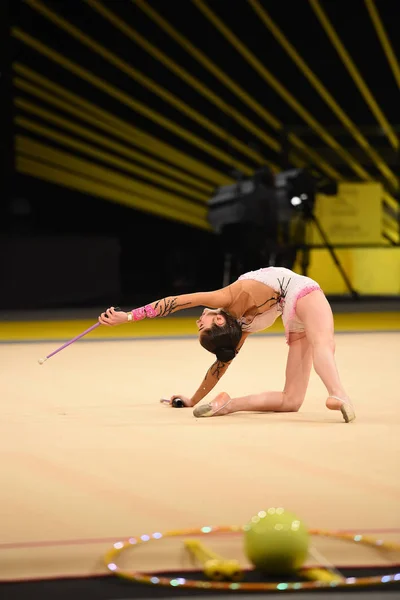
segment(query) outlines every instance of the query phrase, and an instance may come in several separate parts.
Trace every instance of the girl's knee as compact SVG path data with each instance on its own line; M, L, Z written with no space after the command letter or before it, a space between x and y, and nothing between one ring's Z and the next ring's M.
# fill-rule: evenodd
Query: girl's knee
M322 334L316 334L309 338L309 341L313 349L320 347L327 348L334 353L336 349L336 345L334 337L332 334L320 333Z
M282 412L298 412L304 402L305 394L302 394L296 391L284 391L283 394Z

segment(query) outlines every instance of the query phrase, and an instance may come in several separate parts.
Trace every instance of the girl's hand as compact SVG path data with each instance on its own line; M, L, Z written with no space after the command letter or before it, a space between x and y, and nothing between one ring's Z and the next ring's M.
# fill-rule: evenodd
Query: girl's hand
M98 317L98 321L103 325L110 326L114 326L126 323L128 322L128 314L123 311L117 311L114 307L110 307Z

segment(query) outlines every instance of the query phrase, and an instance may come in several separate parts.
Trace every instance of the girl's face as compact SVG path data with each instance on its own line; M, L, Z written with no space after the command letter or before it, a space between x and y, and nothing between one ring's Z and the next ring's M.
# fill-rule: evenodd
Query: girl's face
M220 312L221 309L211 309L205 308L200 318L196 322L200 336L202 330L206 329L210 329L213 324L220 325L218 326L225 324L225 318Z

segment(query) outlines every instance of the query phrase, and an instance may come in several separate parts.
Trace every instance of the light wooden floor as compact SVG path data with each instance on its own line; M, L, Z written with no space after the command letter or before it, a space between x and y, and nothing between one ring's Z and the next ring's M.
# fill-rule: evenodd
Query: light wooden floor
M378 333L344 333L337 336L337 361L344 382L356 406L358 418L352 425L343 423L339 414L325 410L325 390L316 375L312 374L308 395L299 414L259 414L243 413L212 419L195 419L190 409L174 410L160 405L158 398L176 393L192 394L212 360L194 339L154 339L78 342L40 367L36 360L55 349L53 342L1 344L0 499L1 529L0 558L0 580L106 573L101 557L114 541L134 535L180 528L222 524L244 524L256 513L271 506L282 506L298 514L312 528L374 532L382 539L400 540L400 417L399 368L400 332ZM217 388L236 395L282 387L287 348L282 335L251 338ZM134 564L152 569L189 566L178 542L164 542L136 551ZM400 555L379 556L376 552L359 550L351 544L320 545L328 559L344 564L379 564L400 563ZM241 552L239 539L236 548L228 546L228 555Z

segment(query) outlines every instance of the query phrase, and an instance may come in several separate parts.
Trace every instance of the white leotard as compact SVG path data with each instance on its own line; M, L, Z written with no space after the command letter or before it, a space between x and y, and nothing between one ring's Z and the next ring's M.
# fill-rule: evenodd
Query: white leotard
M279 301L268 310L247 321L246 319L242 319L242 329L251 333L263 330L271 326L279 316L281 316L285 329L286 340L288 341L290 332L300 332L304 331L304 326L300 319L296 316L296 306L298 299L316 290L322 291L318 283L310 278L298 274L286 268L276 267L268 267L246 273L239 277L239 280L249 279L261 282L273 289L279 297Z

